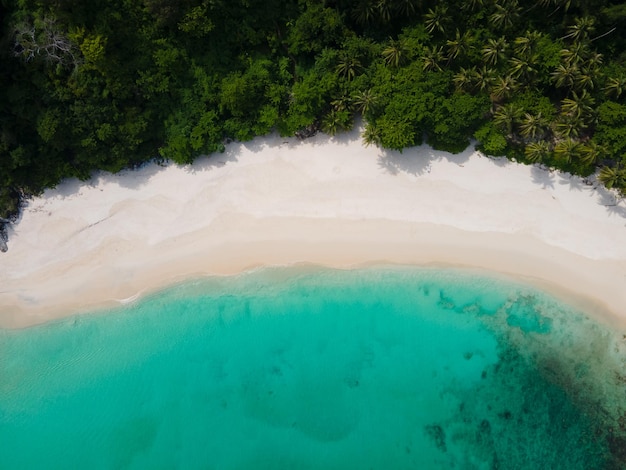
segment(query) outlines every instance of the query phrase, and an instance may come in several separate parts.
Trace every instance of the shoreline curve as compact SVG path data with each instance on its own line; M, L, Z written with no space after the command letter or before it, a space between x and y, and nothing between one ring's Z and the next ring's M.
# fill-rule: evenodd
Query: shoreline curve
M617 327L626 326L626 205L610 192L583 179L510 162L502 158L488 158L469 148L456 156L421 146L399 153L361 146L358 129L334 138L321 135L302 141L271 136L229 145L225 153L201 158L189 167L151 165L117 175L97 174L87 183L68 181L29 202L19 223L10 228L9 251L0 255L0 328L20 328L95 309L131 301L139 296L194 277L235 274L261 266L317 265L345 269L374 264L431 265L478 269L523 280Z

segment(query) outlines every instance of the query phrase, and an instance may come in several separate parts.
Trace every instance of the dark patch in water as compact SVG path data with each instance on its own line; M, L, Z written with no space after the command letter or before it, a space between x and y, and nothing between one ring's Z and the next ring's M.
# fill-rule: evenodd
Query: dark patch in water
M447 451L445 431L440 425L434 424L436 425L428 425L424 428L427 435L432 439L435 444L437 448L443 452Z
M501 413L498 413L498 417L505 420L510 420L512 417L512 413L509 411L507 410Z
M480 423L478 428L477 441L480 444L488 443L491 438L491 425L489 421L484 418Z
M357 388L360 384L359 380L354 378L346 378L345 381L349 388Z
M439 307L445 310L454 310L456 306L452 298L446 296L446 294L442 291L440 291L439 300L437 304L438 306Z
M535 297L530 295L525 295L518 298L512 304L506 308L507 319L506 320L509 326L520 328L524 333L528 333L547 334L551 332L552 328L552 319L541 314L537 306Z

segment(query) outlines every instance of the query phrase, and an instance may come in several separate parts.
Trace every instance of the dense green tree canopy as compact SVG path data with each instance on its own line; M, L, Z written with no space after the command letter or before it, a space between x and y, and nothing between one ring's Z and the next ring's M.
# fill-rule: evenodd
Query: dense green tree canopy
M222 150L227 139L246 140L275 130L285 135L305 135L320 128L331 134L351 127L356 113L365 118L364 142L398 150L423 142L453 152L464 149L474 137L485 152L556 167L586 176L601 167L601 178L610 186L626 193L626 4L615 0L464 0L457 2L427 0L1 0L0 9L0 218L17 213L20 199L38 193L67 177L88 178L96 168L115 172L157 158L188 164L198 155Z

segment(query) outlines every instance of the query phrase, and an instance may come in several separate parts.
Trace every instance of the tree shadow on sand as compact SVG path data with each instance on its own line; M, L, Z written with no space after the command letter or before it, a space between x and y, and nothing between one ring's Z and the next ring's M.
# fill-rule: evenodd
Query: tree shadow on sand
M156 175L165 169L170 163L164 163L153 159L136 168L125 169L118 173L114 174L103 172L93 176L92 181L97 176L111 179L121 187L133 190L139 189L144 186Z
M610 214L626 219L626 204L623 198L620 197L615 191L606 189L605 187L598 184L595 189L597 197L598 204L605 207L606 211Z
M454 154L442 151L438 151L425 144L418 147L407 149L403 152L390 150L381 149L378 159L378 166L383 170L395 175L401 172L410 174L414 176L419 176L430 172L433 162L445 160L461 166L468 161L471 156L475 151L473 145L468 146L464 151Z
M553 173L547 169L536 165L531 166L531 178L533 183L538 185L542 187L542 189L555 189L555 177Z
M568 185L570 191L574 190L580 192L581 192L585 189L586 185L583 178L567 173L559 173L559 184L563 186Z
M207 155L203 155L196 158L193 163L180 166L184 171L190 174L195 174L202 173L226 166L228 164L235 163L239 160L238 156L240 155L241 150L239 146L227 146L225 151L221 153L217 152Z

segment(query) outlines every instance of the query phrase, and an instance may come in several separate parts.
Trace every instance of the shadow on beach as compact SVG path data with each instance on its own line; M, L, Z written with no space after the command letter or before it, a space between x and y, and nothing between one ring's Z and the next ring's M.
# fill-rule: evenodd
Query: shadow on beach
M341 146L362 145L361 127L356 123L352 130L333 136L319 133L305 139L293 137L283 137L276 133L244 142L231 141L226 144L224 152L200 156L192 164L181 165L171 162L163 162L152 160L134 169L126 169L114 174L102 171L95 172L89 180L83 181L74 178L63 181L56 188L47 190L38 199L44 199L43 203L33 203L27 199L28 210L39 211L45 210L45 200L81 196L84 190L96 188L106 182L131 190L139 190L150 182L156 175L172 166L177 166L191 174L209 172L231 164L237 163L243 153L249 152L257 154L269 149L296 151L303 146L322 146L330 143ZM417 147L406 149L402 152L382 149L378 150L377 164L380 169L391 174L405 173L415 176L429 174L434 163L445 160L461 167L476 153L474 141L464 151L454 154L435 150L426 144ZM532 182L544 189L557 189L557 181L559 187L569 186L569 191L588 192L591 197L595 197L598 205L603 206L610 214L626 219L626 203L613 191L605 189L594 177L584 178L554 171L539 165L532 165L530 172ZM501 167L520 164L511 161L504 157L492 157L484 156L491 164ZM21 218L21 213L18 220L7 227L9 236L14 232L13 228Z
M572 175L568 173L558 173L560 186L568 186L570 191L582 192L587 186L584 179L578 176Z
M553 172L546 168L536 165L531 166L531 177L533 183L542 187L542 189L555 189L555 177Z
M570 191L586 193L595 198L598 205L603 207L611 214L626 219L626 202L616 192L606 188L593 176L586 178L557 171L538 164L530 166L531 181L543 189L557 190L557 182L559 187L565 187ZM415 176L421 176L430 172L433 164L444 159L461 167L476 153L474 142L462 152L455 154L434 150L426 144L400 152L391 150L380 149L377 161L378 167L382 170L394 175L401 173L405 173ZM511 165L523 165L523 163L514 162L504 157L493 157L480 154L494 165L502 168Z
M626 206L623 199L616 195L614 191L607 190L606 188L598 184L594 189L598 197L598 204L604 206L607 212L612 215L616 215L622 218L626 219Z
M399 151L381 149L378 158L378 167L394 175L402 172L417 176L429 173L434 162L445 160L452 163L462 166L466 163L475 152L473 145L468 146L464 151L456 154L436 150L426 144L423 144L418 147L407 149L401 152Z

